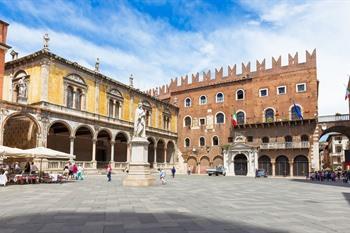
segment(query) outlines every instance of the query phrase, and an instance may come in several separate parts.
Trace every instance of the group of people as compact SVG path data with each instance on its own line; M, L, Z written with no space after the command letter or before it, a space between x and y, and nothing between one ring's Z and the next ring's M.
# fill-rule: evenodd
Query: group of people
M69 161L65 164L64 170L64 174L62 174L68 178L69 178L77 180L83 180L84 178L84 174L83 167L80 165L75 164L77 163L71 163L73 162Z
M310 180L315 181L333 181L331 182L341 181L344 183L348 183L350 180L350 170L348 171L320 171L312 172L310 175Z
M39 171L37 167L34 163L34 162L27 161L25 164L25 166L23 168L21 167L19 162L16 162L9 165L10 164L5 164L1 166L0 167L0 174L8 173L9 174L25 174L30 175L28 174L34 175L38 173Z

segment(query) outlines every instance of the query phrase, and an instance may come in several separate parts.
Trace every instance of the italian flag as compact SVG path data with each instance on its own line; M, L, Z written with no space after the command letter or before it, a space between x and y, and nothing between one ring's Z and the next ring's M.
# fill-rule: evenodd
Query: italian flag
M349 98L350 100L350 89L348 86L346 89L345 101L346 100Z
M232 116L232 121L231 119L232 125L233 126L235 126L233 127L237 126L238 122L237 121L237 117L236 113L233 113Z

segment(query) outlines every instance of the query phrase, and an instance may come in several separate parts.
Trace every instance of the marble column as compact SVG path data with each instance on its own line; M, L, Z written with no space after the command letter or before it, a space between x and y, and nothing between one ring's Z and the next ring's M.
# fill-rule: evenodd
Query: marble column
M111 157L110 162L114 162L114 151L115 141L112 141L110 142L111 146Z
M70 154L73 155L74 153L74 141L75 137L73 136L71 137L70 138Z
M289 162L290 168L290 176L293 177L294 176L293 172L294 164L293 162Z
M154 160L153 164L154 162L154 167L156 167L157 161L157 148L154 144Z
M72 108L75 109L76 107L76 103L77 93L77 89L75 86L73 89L73 103Z
M166 160L167 156L167 147L164 147L164 164L168 163L167 162Z
M92 139L93 144L92 153L92 162L96 162L96 145L97 139Z
M127 162L130 163L132 154L131 153L131 145L129 142L127 145Z
M276 175L275 170L275 161L271 160L272 168L272 176L275 176Z

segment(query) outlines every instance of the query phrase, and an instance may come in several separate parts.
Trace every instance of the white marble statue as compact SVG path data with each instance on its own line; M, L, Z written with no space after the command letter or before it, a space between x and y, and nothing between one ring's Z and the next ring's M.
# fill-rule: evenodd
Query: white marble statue
M135 112L134 125L134 137L139 137L146 138L146 129L145 131L146 123L145 119L146 117L146 113L142 106L142 103L140 103L139 102L138 107Z
M18 82L18 96L21 97L25 98L26 96L27 87L25 82L24 79L25 78L21 78Z

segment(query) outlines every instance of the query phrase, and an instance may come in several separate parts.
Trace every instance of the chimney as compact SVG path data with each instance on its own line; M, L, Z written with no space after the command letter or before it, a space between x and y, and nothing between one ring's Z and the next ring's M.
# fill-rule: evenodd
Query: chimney
M133 74L131 74L129 78L129 86L133 88L133 81L134 77L133 79Z
M3 87L3 83L5 68L5 55L7 51L7 50L11 48L10 46L6 45L7 31L9 24L1 20L0 21L0 99L3 99L3 92L2 94Z

